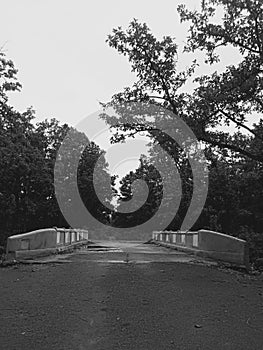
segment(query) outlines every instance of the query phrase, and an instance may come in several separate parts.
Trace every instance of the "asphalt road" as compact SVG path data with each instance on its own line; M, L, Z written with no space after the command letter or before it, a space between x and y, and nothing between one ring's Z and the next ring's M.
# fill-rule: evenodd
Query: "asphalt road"
M0 350L7 350L45 350L118 350L160 350L177 349L181 350L208 349L263 350L263 279L259 276L249 276L229 270L221 270L214 265L178 252L143 244L118 242L111 244L111 252L96 250L89 252L83 250L71 255L59 256L57 260L47 259L40 264L14 266L0 269Z

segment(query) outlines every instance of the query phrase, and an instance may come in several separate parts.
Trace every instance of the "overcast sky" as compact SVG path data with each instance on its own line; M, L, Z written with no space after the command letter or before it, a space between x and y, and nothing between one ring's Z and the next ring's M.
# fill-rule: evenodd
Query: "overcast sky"
M105 43L108 34L117 26L127 27L130 21L135 18L142 22L146 22L156 36L170 35L176 38L178 43L182 49L187 33L188 24L180 24L179 16L176 10L179 3L185 3L191 8L199 7L199 0L168 0L162 1L138 0L128 1L114 0L110 1L102 0L96 1L78 0L74 1L60 0L45 0L40 1L26 0L9 0L1 3L0 44L8 58L12 59L19 71L18 77L23 86L22 93L11 93L9 102L22 112L31 105L36 111L37 120L54 117L60 121L74 126L84 118L89 117L91 123L99 123L96 117L99 107L99 101L108 102L114 93L122 91L123 87L131 85L135 78L125 57L120 56L117 52ZM112 169L121 161L124 170L118 169L121 173L125 172L134 161L127 160L138 156L144 148L144 143L136 140L134 145L122 145L111 149L107 158ZM189 55L179 62L179 67L183 69L194 57ZM234 58L228 54L218 68L222 67ZM99 144L105 148L110 147L104 137L100 137ZM198 73L205 73L211 71L210 67L200 66ZM120 160L124 156L126 160Z

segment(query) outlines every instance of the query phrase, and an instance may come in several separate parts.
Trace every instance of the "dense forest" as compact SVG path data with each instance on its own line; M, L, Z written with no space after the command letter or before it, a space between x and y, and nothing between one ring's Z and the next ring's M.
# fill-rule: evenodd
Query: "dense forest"
M238 64L226 66L224 71L207 76L196 76L197 61L184 71L177 71L178 49L175 39L167 36L158 41L146 24L133 20L126 31L118 26L107 39L109 45L128 58L132 71L137 75L137 81L113 97L105 106L115 106L119 104L132 102L149 103L161 106L178 116L190 126L203 146L209 170L209 188L206 204L193 229L207 228L246 239L250 243L251 259L263 256L263 119L259 118L263 111L263 0L203 0L201 12L188 10L183 4L177 8L182 22L189 22L190 26L185 52L203 51L206 55L206 64L213 66L220 61L220 48L234 47L242 58ZM59 210L54 191L54 166L58 149L70 127L53 119L35 123L35 111L31 108L22 113L15 110L9 103L8 97L10 93L20 91L21 85L16 79L17 72L12 61L0 51L0 245L4 245L9 235L44 227L69 226ZM162 196L162 179L151 163L160 157L155 139L151 130L143 128L143 122L137 117L118 119L118 128L113 116L101 115L110 126L114 125L115 134L111 142L119 142L140 132L148 133L151 140L150 154L141 157L140 166L122 179L118 199L120 208L132 197L132 183L137 179L143 179L149 187L149 195L141 210L129 215L118 215L113 206L111 223L93 190L93 172L95 164L103 152L95 143L89 143L82 155L78 171L78 184L84 203L101 222L119 227L128 227L139 224L157 212ZM191 198L193 184L191 171L185 152L164 137L158 137L158 144L169 149L179 169L183 185L183 197L177 214L167 229L179 229ZM110 203L117 193L114 187L114 179L107 170L107 162L100 162L100 182L105 191L106 202ZM182 89L189 80L194 80L195 88L190 94ZM220 24L213 19L219 7L224 14ZM168 123L173 128L173 119ZM82 137L76 130L76 137ZM75 150L72 142L72 155Z

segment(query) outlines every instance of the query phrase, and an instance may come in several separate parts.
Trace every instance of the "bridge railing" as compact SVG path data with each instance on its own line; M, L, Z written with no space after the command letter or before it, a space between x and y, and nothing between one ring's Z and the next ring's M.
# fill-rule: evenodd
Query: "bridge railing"
M88 241L88 230L76 229L52 228L48 228L46 229L42 229L20 234L9 236L7 242L6 255L7 259L16 259L20 257L26 257L46 255L58 252Z
M191 252L197 255L235 264L244 266L248 269L249 265L249 251L247 242L241 239L218 232L206 230L201 230L197 231L154 231L152 234L152 241L165 246L169 246L181 250Z
M56 232L56 244L58 247L62 245L63 246L73 244L80 241L87 240L88 240L88 232L87 230L75 229L71 229L55 228Z

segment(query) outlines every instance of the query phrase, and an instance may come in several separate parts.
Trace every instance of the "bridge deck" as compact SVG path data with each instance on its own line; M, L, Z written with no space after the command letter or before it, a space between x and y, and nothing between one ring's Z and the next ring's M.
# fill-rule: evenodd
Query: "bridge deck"
M136 242L96 242L97 246L89 252L81 250L71 255L61 255L54 259L49 257L41 260L43 264L21 265L0 269L0 294L1 298L0 315L0 348L10 350L24 349L53 350L113 350L120 349L149 350L176 349L185 350L200 349L204 350L219 349L262 349L263 315L261 311L263 290L262 279L234 272L228 273L196 261L191 261L192 257L178 252ZM98 244L106 246L111 250L99 250Z

